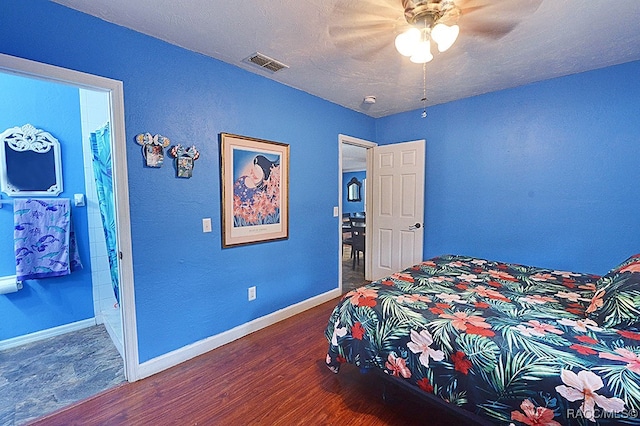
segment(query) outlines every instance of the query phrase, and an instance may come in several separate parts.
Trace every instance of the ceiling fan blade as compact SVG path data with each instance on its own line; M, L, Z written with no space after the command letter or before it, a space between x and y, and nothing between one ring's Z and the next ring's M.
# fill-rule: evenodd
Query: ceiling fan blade
M377 53L392 45L396 35L408 25L404 20L400 0L343 0L337 2L330 16L330 24L328 31L331 40L335 46L345 51L346 54L355 59L369 61L373 59Z
M355 52L350 55L350 57L356 60L364 62L371 62L376 59L377 55L388 48L394 44L392 43L378 43L376 44L371 44L367 46L360 46Z
M503 37L514 29L518 24L536 11L542 2L542 0L467 0L459 2L462 13L460 20L461 32L469 34L473 34L496 39Z
M388 47L393 46L394 41L394 37L387 32L384 32L371 36L364 34L346 34L342 37L333 40L335 46L342 50L346 56L362 61L372 61L377 54Z
M335 46L346 51L350 56L353 52L359 52L364 48L369 48L372 44L377 48L378 45L383 45L387 43L392 43L394 39L394 26L385 22L380 22L376 23L363 23L356 25L341 27L329 27L329 33L332 41Z
M478 35L484 37L496 39L502 38L513 30L517 26L517 22L479 22L465 22L462 32L473 35Z
M468 15L483 9L487 6L485 5L479 5L475 6L470 6L460 7L461 15Z
M376 22L366 22L356 23L346 26L333 26L329 27L329 34L334 41L339 41L352 38L357 38L381 36L392 34L395 30L396 26L393 21L380 21Z
M389 19L394 20L398 17L403 15L403 11L400 0L339 0L336 4L331 12L330 17L333 22L340 23L355 22L360 20L375 19Z
M493 14L497 14L501 16L522 17L526 16L536 11L541 4L543 0L456 0L455 3L461 10L463 14L473 13L482 9L492 9L491 13L487 12L487 16L491 16Z

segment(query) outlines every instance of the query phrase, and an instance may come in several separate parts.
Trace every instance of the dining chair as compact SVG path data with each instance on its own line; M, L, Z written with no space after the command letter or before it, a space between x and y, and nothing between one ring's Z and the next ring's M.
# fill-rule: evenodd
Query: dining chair
M351 246L352 242L350 214L348 213L343 213L342 218L342 254L344 257L344 250L345 246ZM351 255L353 252L351 249Z
M356 262L359 266L360 253L362 253L364 259L365 247L365 231L366 227L365 218L359 217L353 217L350 219L351 225L351 243L353 262L352 269L355 270Z

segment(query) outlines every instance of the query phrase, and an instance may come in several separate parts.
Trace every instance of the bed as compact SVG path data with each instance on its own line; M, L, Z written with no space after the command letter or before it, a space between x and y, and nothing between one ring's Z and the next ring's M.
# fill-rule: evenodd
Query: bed
M379 371L428 398L442 400L454 410L470 413L472 418L493 424L544 424L548 425L589 424L640 424L640 282L640 255L632 256L603 276L541 268L455 255L445 255L434 258L345 294L331 314L325 333L329 343L326 364L336 374L345 362L366 371Z

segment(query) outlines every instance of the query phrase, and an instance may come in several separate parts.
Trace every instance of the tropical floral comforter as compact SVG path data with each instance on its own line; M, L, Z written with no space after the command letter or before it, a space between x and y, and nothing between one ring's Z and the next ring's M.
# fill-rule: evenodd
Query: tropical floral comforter
M447 255L432 259L347 293L332 312L325 334L330 343L326 363L336 374L342 363L348 362L365 369L377 368L414 386L498 424L543 424L547 425L640 424L640 333L633 329L603 328L584 315L592 303L598 276L504 263L469 257Z

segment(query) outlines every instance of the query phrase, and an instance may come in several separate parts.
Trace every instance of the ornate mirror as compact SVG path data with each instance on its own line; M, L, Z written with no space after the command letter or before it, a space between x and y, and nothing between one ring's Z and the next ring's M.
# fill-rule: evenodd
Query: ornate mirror
M357 202L361 201L361 188L362 184L356 177L352 177L352 179L348 182L347 187L347 201Z
M60 145L57 139L47 132L36 128L29 123L23 126L10 128L0 134L0 190L9 196L56 196L61 193L63 189Z

